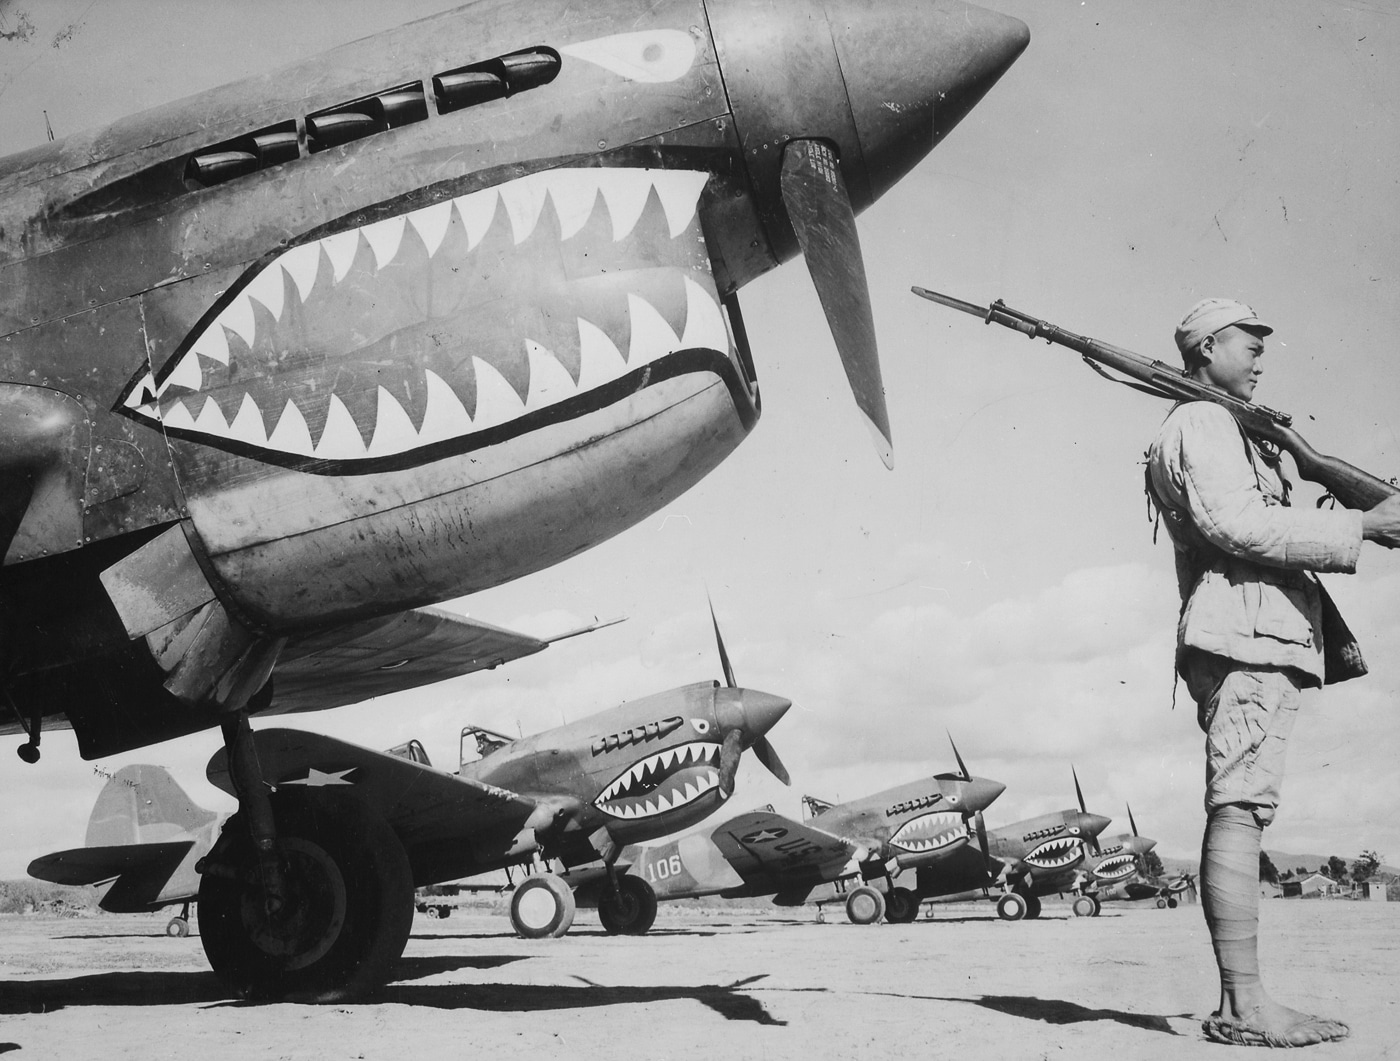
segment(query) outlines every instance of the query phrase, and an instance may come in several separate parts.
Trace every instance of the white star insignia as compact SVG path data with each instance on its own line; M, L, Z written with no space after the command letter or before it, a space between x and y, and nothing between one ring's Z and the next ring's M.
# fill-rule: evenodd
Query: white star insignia
M289 785L303 785L309 787L324 787L334 785L342 785L349 786L355 784L344 778L356 768L352 767L331 773L323 772L314 768L309 768L307 778L288 780L281 783Z

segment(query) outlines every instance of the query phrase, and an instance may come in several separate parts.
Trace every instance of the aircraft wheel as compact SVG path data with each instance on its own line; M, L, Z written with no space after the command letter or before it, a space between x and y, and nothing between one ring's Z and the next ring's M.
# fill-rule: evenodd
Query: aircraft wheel
M1166 904L1168 908L1175 909L1179 904L1177 899L1173 897L1166 899Z
M1159 897L1156 901L1156 908L1161 909L1167 908L1168 903L1166 899Z
M414 910L412 877L408 859L395 833L381 817L353 798L279 794L273 797L278 852L286 893L281 909L268 911L252 840L241 813L228 821L206 862L198 897L203 948L216 974L242 998L325 1002L344 1000L384 983L390 964L401 955L408 938Z
M1102 910L1102 901L1096 896L1093 897L1094 907L1092 915L1094 917L1099 917Z
M566 934L572 924L576 910L575 896L567 884L554 874L543 874L529 877L516 888L511 901L510 916L512 924L517 934L528 939L557 938Z
M643 935L653 926L657 913L657 898L651 886L643 878L622 874L617 881L618 895L614 898L605 894L599 899L598 914L604 929L610 934Z
M1002 895L997 901L996 908L998 916L1003 920L1016 921L1022 919L1027 911L1027 903L1025 898L1017 893L1011 892Z
M917 917L919 910L919 901L915 892L911 889L903 887L894 887L886 897L885 920L890 923L905 924L913 922Z
M439 907L433 906L427 906L424 911L429 918L433 919L437 919L441 916Z
M1084 895L1080 895L1075 898L1072 904L1072 910L1075 916L1080 917L1086 917L1093 916L1095 912L1095 905L1092 897Z
M187 920L178 916L171 919L167 924L165 928L165 936L173 938L186 938L189 934L189 925Z
M826 916L823 908L819 907L818 908L815 920L817 924L825 923L826 919Z
M883 894L877 890L866 885L861 885L852 890L846 898L846 909L849 921L858 925L876 924L885 913L885 900Z
M1027 895L1023 897L1026 903L1025 919L1032 919L1039 918L1042 911L1042 906L1040 898L1034 895Z

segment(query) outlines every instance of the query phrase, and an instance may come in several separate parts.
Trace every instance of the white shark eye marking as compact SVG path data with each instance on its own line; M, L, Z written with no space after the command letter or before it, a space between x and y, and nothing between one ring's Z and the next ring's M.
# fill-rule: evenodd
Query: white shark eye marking
M602 67L628 80L645 83L660 83L676 81L695 65L696 42L686 31L662 29L619 34L565 46L559 49L561 53Z
M950 794L945 797L947 803L951 805L957 805L960 801L960 796L956 794Z
M1068 832L1074 835L1079 835L1080 829L1076 826L1068 826Z
M710 730L710 723L706 720L702 718L695 718L691 720L691 725L697 733L703 736L708 734Z

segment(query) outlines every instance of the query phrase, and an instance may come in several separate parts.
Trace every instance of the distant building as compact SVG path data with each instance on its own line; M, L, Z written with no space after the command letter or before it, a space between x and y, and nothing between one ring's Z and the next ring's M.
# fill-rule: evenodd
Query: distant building
M1283 878L1279 881L1283 898L1299 898L1330 897L1341 893L1342 887L1330 878L1320 873L1316 873L1305 876Z
M1364 882L1360 885L1361 897L1370 901L1384 902L1388 900L1387 891L1387 882L1373 879Z

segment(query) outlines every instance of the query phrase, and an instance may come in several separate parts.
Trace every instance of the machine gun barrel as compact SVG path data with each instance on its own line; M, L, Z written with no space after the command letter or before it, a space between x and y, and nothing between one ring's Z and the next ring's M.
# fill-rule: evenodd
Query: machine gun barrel
M1210 400L1227 408L1249 434L1290 453L1302 478L1321 484L1346 507L1367 510L1390 496L1400 492L1400 488L1340 459L1319 453L1293 429L1290 415L1240 399L1212 385L1195 379L1176 367L1067 330L1006 305L999 299L984 307L914 285L913 293L938 303L1018 331L1032 339L1038 338L1075 350L1096 370L1117 382L1172 401ZM1102 372L1101 365L1121 373L1137 382L1119 379Z

